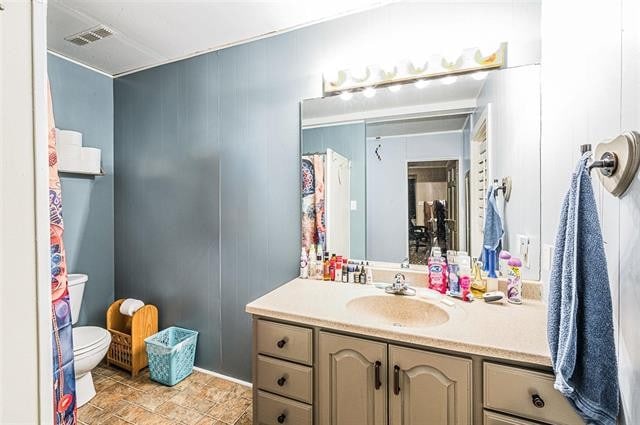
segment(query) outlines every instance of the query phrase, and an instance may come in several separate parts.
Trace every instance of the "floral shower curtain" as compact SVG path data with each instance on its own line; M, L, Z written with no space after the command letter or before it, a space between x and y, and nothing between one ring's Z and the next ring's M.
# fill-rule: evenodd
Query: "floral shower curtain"
M53 403L54 424L59 425L77 425L77 413L75 391L75 378L73 358L72 326L71 313L67 285L67 274L65 253L63 241L63 224L61 187L58 172L55 126L50 87L48 93L48 140L50 239L51 273L52 313L53 369L54 398Z
M324 251L326 234L325 221L324 184L324 169L325 155L315 154L313 155L303 155L302 160L302 244L308 254L311 245L320 245Z

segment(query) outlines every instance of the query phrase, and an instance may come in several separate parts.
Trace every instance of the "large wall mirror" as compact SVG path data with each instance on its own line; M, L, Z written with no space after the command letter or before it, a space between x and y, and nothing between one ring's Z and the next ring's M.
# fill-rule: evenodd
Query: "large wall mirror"
M503 232L500 249L508 250L523 260L522 272L525 279L539 279L540 265L540 66L533 64L433 79L425 83L377 88L347 96L334 96L305 100L302 104L301 156L302 180L302 247L321 244L321 249L355 259L398 264L406 261L418 267L425 264L432 248L436 246L443 250L465 251L474 257L481 257L485 241L485 223L487 214L499 213Z

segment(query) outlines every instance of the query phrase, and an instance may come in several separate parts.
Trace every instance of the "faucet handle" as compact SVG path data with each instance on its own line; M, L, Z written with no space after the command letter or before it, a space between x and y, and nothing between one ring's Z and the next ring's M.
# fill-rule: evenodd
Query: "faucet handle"
M404 274L401 273L397 273L394 278L397 284L404 283L406 279Z

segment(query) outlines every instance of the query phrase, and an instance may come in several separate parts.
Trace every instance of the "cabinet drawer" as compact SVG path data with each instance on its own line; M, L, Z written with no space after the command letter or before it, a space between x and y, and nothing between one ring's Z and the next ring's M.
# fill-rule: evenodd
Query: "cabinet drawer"
M283 424L296 425L312 425L312 407L308 405L295 401L261 391L258 391L257 408L257 415L258 425L279 425Z
M257 380L258 388L264 390L311 404L313 391L312 381L312 368L260 355L257 356Z
M312 365L312 330L305 328L277 323L264 320L258 320L257 325L257 353L270 355L276 357L301 363L308 365Z
M584 423L575 412L563 395L553 387L554 377L550 374L536 372L520 368L484 362L484 385L483 398L485 407L557 425L572 425ZM534 397L541 399L540 408L534 404Z
M534 423L523 419L522 419L499 414L494 412L484 410L484 418L483 425L538 425Z

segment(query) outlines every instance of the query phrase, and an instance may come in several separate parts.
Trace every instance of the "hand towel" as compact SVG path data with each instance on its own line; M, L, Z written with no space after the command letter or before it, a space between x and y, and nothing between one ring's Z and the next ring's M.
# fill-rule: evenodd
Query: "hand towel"
M140 300L129 298L124 300L119 309L121 314L129 316L133 316L135 312L144 306L146 304Z
M570 402L587 423L610 425L615 425L619 407L619 388L614 336L612 305L604 247L591 180L586 164L590 153L586 153L580 161L572 177L569 190L563 201L550 278L548 317L548 339L553 367L556 377L554 385Z
M494 194L495 186L491 185L488 189L486 202L485 217L483 236L483 249L481 252L480 260L483 262L484 270L488 272L490 277L497 277L495 273L498 265L497 256L501 250L502 244L502 237L504 233L502 221Z

